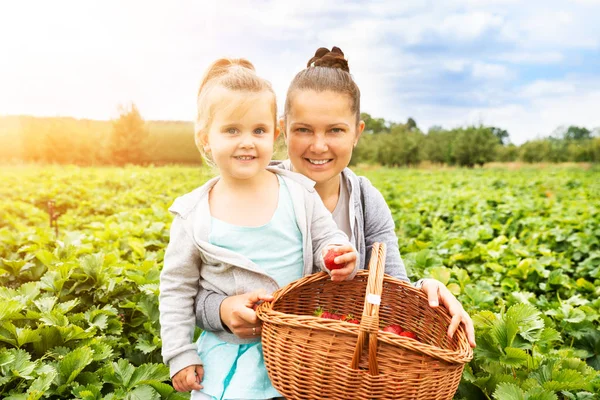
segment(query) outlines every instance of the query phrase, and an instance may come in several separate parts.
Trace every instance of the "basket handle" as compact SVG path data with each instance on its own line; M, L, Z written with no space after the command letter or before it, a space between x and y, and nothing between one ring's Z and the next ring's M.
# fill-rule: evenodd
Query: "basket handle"
M359 333L351 365L351 368L357 370L365 342L369 337L369 356L368 361L370 375L378 375L377 350L377 337L379 329L379 308L383 286L386 252L386 247L384 243L374 243L368 268L369 272L363 312L359 329Z

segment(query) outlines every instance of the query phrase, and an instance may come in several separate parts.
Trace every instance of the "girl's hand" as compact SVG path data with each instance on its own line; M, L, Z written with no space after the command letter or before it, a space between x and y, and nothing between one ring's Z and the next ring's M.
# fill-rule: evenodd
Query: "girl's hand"
M200 390L204 387L199 383L202 381L204 372L202 365L191 365L181 370L174 375L172 379L173 386L176 391L183 392L187 392L193 390Z
M474 327L472 320L469 315L464 309L461 304L452 293L448 290L446 286L437 280L428 278L423 280L421 289L427 296L431 307L438 307L441 302L449 312L452 319L447 333L451 339L459 325L463 323L469 343L472 348L476 347Z
M332 281L343 281L347 279L351 276L355 269L358 258L358 254L352 245L331 245L325 247L322 254L324 259L329 249L334 250L342 255L339 255L333 260L335 264L340 265L346 264L342 268L334 269L329 271ZM325 267L327 268L327 263L325 263Z
M256 315L255 308L261 301L273 301L273 296L269 294L263 288L255 291L239 295L227 297L220 305L220 315L222 321L232 333L240 338L245 339L255 338L261 334L262 324Z

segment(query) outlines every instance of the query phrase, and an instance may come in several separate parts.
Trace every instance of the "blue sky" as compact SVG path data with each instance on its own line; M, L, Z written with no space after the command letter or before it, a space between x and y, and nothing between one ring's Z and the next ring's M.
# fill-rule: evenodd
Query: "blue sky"
M362 90L362 109L374 116L401 122L412 116L424 131L434 124L449 128L477 122L507 128L514 144L550 134L559 126L575 124L592 129L600 125L600 0L556 1L473 0L457 1L327 1L221 1L217 5L202 1L106 1L0 2L0 115L23 114L50 116L59 115L103 119L115 117L118 105L134 101L146 119L193 120L197 87L203 71L214 59L224 56L249 58L255 65L259 74L271 80L282 105L287 85L318 47L337 45L345 51L353 75Z

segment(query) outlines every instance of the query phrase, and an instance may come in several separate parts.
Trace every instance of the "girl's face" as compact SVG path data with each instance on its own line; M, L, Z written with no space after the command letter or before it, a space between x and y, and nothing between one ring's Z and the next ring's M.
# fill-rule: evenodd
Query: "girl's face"
M364 128L364 122L360 121L357 127L356 115L351 109L350 98L346 95L331 91L318 92L310 90L298 90L293 93L285 127L288 155L295 171L299 172L321 185L334 181L348 164L351 158L353 149L357 143Z
M272 93L267 91L256 93L243 92L220 89L218 95L220 96L219 100L215 105L215 110L203 148L210 156L219 169L222 178L233 178L239 180L251 179L259 175L268 165L272 157L274 141L279 133L275 123L275 116L273 111L274 97Z

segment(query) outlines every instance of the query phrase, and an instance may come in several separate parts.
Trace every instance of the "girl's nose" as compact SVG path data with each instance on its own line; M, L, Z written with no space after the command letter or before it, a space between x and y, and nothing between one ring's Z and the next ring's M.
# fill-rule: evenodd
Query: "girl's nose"
M250 134L245 134L241 136L241 140L240 145L242 148L253 148L254 146L254 139L252 135Z

